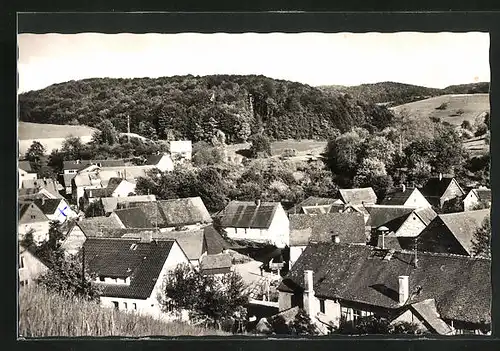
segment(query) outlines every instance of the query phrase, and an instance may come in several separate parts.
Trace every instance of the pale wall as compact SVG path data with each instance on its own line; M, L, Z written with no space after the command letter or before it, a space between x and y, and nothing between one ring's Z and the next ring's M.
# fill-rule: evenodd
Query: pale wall
M426 226L415 213L412 213L405 221L397 231L395 234L396 236L407 237L415 237L419 235L426 227Z
M463 202L464 202L464 211L469 211L473 210L473 207L479 203L479 200L472 190L467 195Z
M122 181L119 185L114 191L111 195L113 197L126 197L131 193L135 193L136 185L127 181Z
M404 204L406 206L412 206L421 208L432 207L431 205L421 193L418 189L415 189L407 200Z
M305 250L306 246L291 246L290 249L290 270L293 265L298 259L304 250Z
M34 229L33 238L36 243L40 243L43 241L48 240L48 233L50 226L49 221L45 221L41 222L35 222L29 223L19 224L18 228L19 240L23 239L25 234L32 229Z
M35 173L29 173L21 169L18 169L18 179L19 181L18 186L19 190L22 186L23 179L24 180L36 180L37 178L37 174Z
M61 245L61 248L67 253L72 255L78 253L86 240L86 238L80 227L75 225L71 231Z
M391 322L391 326L399 322L404 322L413 323L417 325L422 331L426 331L427 329L420 319L409 309L406 311Z
M48 269L42 262L35 257L28 251L20 252L20 260L23 259L24 263L24 268L19 268L19 282L25 281L27 280L31 282L39 276L47 271ZM19 264L20 266L20 261Z

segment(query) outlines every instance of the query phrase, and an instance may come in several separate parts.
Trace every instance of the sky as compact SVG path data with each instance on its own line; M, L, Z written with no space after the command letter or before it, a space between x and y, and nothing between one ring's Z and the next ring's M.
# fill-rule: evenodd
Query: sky
M489 33L422 33L402 32L398 33L278 33L260 34L256 33L234 34L221 33L211 34L184 33L178 34L105 34L93 33L71 34L18 34L18 89L20 93L40 89L56 83L87 78L104 77L116 78L157 77L190 74L194 75L225 74L260 74L273 78L300 82L314 86L327 85L354 85L390 81L440 88L451 85L490 80L489 57Z

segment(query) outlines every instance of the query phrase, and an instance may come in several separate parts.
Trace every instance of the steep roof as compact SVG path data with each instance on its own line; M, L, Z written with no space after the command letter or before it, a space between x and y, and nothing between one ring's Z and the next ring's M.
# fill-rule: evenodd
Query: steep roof
M190 261L191 260L199 260L204 251L204 237L203 230L190 230L188 231L168 231L156 232L153 234L153 238L159 240L176 240Z
M91 217L82 219L76 223L84 233L86 237L93 237L98 236L100 231L105 228L121 228L120 223L116 221L113 217L97 216L99 217Z
M63 199L38 199L34 200L35 204L41 209L44 214L50 214L50 215L54 214L62 200Z
M61 185L56 181L52 179L26 179L22 181L22 188L29 189L45 189L55 196L60 197L61 197L58 191L63 189Z
M117 177L113 177L109 179L107 184L107 188L110 194L114 191L115 191L118 186L124 181L122 178Z
M430 207L425 207L427 208L421 208L414 211L416 215L420 218L425 225L429 225L433 219L437 217L437 213Z
M232 260L230 255L228 254L218 254L214 255L207 255L202 258L200 265L200 270L218 269L223 268L230 268L232 265Z
M451 334L452 330L440 317L437 311L436 303L434 299L428 299L423 301L412 304L411 307L434 331L441 335L446 335Z
M383 225L394 231L398 229L403 223L406 219L415 209L414 207L399 206L379 205L374 205L372 206L365 206L365 207L369 214L369 217L366 225L373 228L377 228Z
M169 241L147 242L137 242L137 240L121 239L89 239L84 243L85 253L85 263L90 272L96 273L98 276L109 277L119 277L121 278L130 277L130 285L122 284L97 284L103 287L103 296L143 299L146 299L151 296L153 289L159 278L162 269L174 243L173 239ZM135 250L131 245L135 243Z
M290 292L302 292L304 288L304 270L309 269L314 271L314 289L318 297L354 301L390 309L398 309L398 275L409 275L410 292L411 296L408 302L410 304L433 298L436 302L437 310L442 318L475 323L491 322L491 260L472 258L465 256L428 253L419 253L418 268L414 268L413 253L395 251L390 260L384 260L387 251L364 245L330 244L322 243L320 244L309 244L280 285L278 290ZM419 285L421 288L419 294L412 294Z
M24 216L28 210L29 209L33 206L33 211L38 212L39 218L45 221L50 221L47 217L43 212L34 202L30 201L18 201L19 215L19 222L21 223Z
M338 235L341 241L347 243L366 243L367 239L365 234L364 217L358 213L330 213L311 216L311 215L302 214L290 215L290 246L306 246L310 241L327 242L331 242L331 235Z
M222 251L231 247L224 239L218 231L211 224L203 228L204 234L204 244L206 248L208 255L218 254L222 252Z
M116 215L126 228L151 228L156 226L148 217L145 213L142 207L135 207L131 208L122 209L114 211Z
M491 200L491 189L473 189L474 192L480 201L490 202Z
M303 207L309 207L307 208L316 207L327 207L328 205L337 204L343 202L339 199L319 197L315 197L311 196L304 200L287 211L290 214L294 214L301 213Z
M103 204L104 209L106 213L112 212L118 208L118 205L124 205L128 204L132 207L136 207L134 203L143 202L152 202L156 201L156 195L135 195L137 196L117 197L102 197L101 200Z
M32 168L30 162L28 161L18 161L18 168L23 170L29 173L31 173L32 172Z
M402 188L397 189L387 193L385 197L381 202L382 205L404 205L413 192L418 189L411 187L405 187L405 188L404 192Z
M258 206L253 202L235 201L231 201L222 212L221 225L222 227L245 228L258 228L267 229L271 224L277 208L282 205L278 202L263 202Z
M443 214L438 216L466 251L471 255L472 245L472 241L475 231L481 226L484 219L490 216L490 209L482 209L484 210L468 211L455 213Z
M116 160L112 160L106 159L108 160L71 160L63 162L63 170L80 170L90 165L94 165L101 164L102 167L118 167L126 165L123 159Z
M426 183L420 190L422 194L432 202L436 202L436 199L440 199L442 197L452 181L454 181L454 177L447 177L443 176L441 180L439 177L434 177L429 179Z
M344 189L339 189L339 194L342 201L347 204L358 205L365 203L370 203L375 204L377 201L377 197L374 191L371 187L366 188Z
M190 197L188 198L184 198L168 200L163 200L157 202L162 211L167 226L187 225L199 223L211 223L212 219L201 198L199 197Z

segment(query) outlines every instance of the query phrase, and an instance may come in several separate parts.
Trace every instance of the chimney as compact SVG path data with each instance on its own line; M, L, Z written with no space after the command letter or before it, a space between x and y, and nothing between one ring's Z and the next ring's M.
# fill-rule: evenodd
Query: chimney
M258 198L255 202L256 206L259 207L261 203L261 200L259 199Z
M303 296L303 302L304 308L308 316L311 318L315 317L316 313L315 294L313 286L313 270L304 270L304 280L305 288Z
M400 276L398 277L399 285L399 305L403 305L407 302L409 295L409 276Z
M442 173L439 173L439 181L441 181L443 177Z
M402 192L405 192L406 190L406 185L404 184L401 185L402 189Z
M45 203L45 197L42 197L42 205L46 204Z

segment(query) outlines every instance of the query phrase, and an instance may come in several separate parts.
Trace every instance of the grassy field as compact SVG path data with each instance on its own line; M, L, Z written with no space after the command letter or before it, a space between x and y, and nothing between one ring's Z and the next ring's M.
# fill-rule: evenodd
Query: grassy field
M90 136L94 133L95 129L85 126L64 125L46 124L23 122L20 121L18 124L18 137L20 140L24 140L42 138L46 139L51 138L64 138L70 135L77 136L81 137Z
M84 301L76 298L70 299L50 293L39 287L27 287L21 289L19 298L20 302L19 315L19 336L27 338L32 337L40 337L63 336L71 337L86 336L126 336L131 337L154 336L223 336L232 334L216 330L202 328L174 322L168 323L151 318L103 308L97 304Z
M489 98L489 94L465 94L461 95L444 95L418 101L397 106L392 108L395 112L399 112L403 110L407 110L412 115L424 118L434 117L435 118L440 118L442 122L448 122L454 125L460 125L465 119L474 124L475 119L484 112L489 112L490 108ZM441 109L436 109L441 106L446 107Z
M289 148L297 150L297 156L303 156L308 154L312 154L316 155L323 152L327 144L327 141L309 140L303 140L299 141L295 140L285 140L281 141L272 142L271 147L271 156L278 156L282 154L285 149ZM241 150L248 149L251 145L248 143L242 143L238 144L227 145L227 150L229 153L234 152Z

